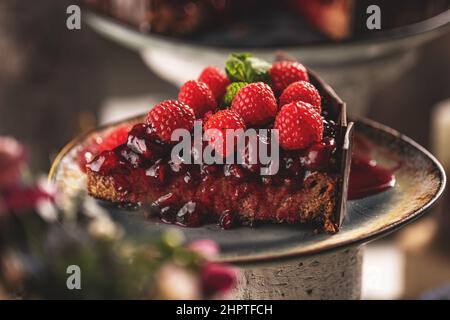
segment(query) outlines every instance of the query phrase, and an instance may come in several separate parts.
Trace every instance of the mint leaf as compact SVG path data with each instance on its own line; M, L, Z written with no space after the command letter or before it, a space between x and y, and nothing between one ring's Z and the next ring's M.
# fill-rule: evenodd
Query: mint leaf
M270 84L270 79L269 70L271 65L265 61L255 57L251 54L247 53L242 53L240 54L232 53L226 63L226 71L231 82L246 82L248 83L261 81Z
M238 91L249 83L245 82L233 82L235 83L231 83L227 88L226 93L224 98L224 102L225 106L230 106L234 97L238 92Z

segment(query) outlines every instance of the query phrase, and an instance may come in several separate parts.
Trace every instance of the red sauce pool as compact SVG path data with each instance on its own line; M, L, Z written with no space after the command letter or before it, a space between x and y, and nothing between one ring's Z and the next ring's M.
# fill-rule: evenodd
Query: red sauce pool
M348 199L351 200L359 199L382 192L394 186L396 181L395 177L392 170L384 168L378 165L375 160L373 160L368 157L357 155L353 155L352 159L349 182Z

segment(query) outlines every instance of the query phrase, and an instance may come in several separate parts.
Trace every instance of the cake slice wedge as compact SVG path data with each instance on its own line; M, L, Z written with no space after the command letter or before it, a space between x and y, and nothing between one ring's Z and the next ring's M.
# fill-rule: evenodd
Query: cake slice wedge
M226 65L226 74L216 68L218 75L211 74L207 77L200 77L204 81L192 80L182 87L178 100L167 100L154 107L147 116L139 119L129 132L127 141L109 150L102 151L86 165L87 188L90 196L120 205L143 205L151 214L165 222L193 227L208 223L218 223L225 229L237 224L253 225L259 223L313 224L330 233L338 232L344 216L351 154L352 125L347 125L345 103L314 73L296 62L285 61L281 64L268 64L248 54L232 56ZM279 145L279 167L276 172L261 174L261 163L235 163L221 164L189 163L174 160L172 153L175 144L170 139L173 129L180 128L193 131L193 120L202 121L204 132L208 126L221 130L228 128L265 129L276 131ZM201 144L200 151L204 152L208 146L224 158L227 153L213 140ZM217 78L226 88L221 98L209 91L208 87L217 88ZM258 140L271 145L276 142L258 134ZM279 92L275 95L272 89L275 83Z

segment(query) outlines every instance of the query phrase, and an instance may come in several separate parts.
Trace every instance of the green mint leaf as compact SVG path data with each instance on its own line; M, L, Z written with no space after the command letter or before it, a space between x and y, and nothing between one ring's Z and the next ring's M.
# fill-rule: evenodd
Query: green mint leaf
M258 58L253 57L249 57L245 59L246 63L247 77L247 82L264 82L270 84L270 79L269 70L271 66L272 65L265 61Z
M270 84L270 80L269 71L271 65L267 62L263 60L259 59L248 53L242 53L240 54L231 54L228 60L227 60L225 69L231 82L246 82L248 83L261 81Z
M224 102L225 106L230 106L234 97L238 92L238 91L249 83L245 82L233 82L235 83L231 83L227 88L226 93L224 98Z

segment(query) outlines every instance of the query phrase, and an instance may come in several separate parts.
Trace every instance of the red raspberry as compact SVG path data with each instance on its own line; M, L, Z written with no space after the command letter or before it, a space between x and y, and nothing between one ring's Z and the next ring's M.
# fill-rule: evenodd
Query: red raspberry
M128 134L130 127L129 125L121 125L109 133L104 137L102 138L100 143L97 147L98 151L111 150L118 146L127 142Z
M210 117L204 125L205 134L208 139L210 144L221 155L226 157L229 153L231 151L226 149L226 129L245 129L245 125L244 121L240 115L236 112L232 110L227 109L225 110L221 110L216 113ZM216 129L220 131L211 131L207 132L208 129ZM235 143L236 146L236 140Z
M320 115L313 106L304 102L298 101L287 104L282 107L275 120L274 128L279 130L279 141L281 146L285 149L290 150L303 149L308 147L313 143L321 141L323 133L323 126L322 119Z
M230 84L230 80L228 78L225 73L216 67L212 66L207 66L201 73L197 81L204 82L208 86L212 92L216 100L219 101L222 99L226 91L227 86Z
M261 125L267 123L275 118L277 111L277 103L273 92L269 86L262 82L258 82L249 84L241 89L239 91L234 97L230 108L241 115L247 125Z
M292 102L301 101L308 103L315 107L318 112L321 113L321 99L320 94L316 88L310 83L305 81L298 81L291 84L284 90L279 99L279 103L280 107L284 106L284 105Z
M194 80L188 80L181 88L178 97L179 101L186 104L191 107L194 112L195 116L198 118L202 117L207 111L213 110L217 108L217 104L212 92L206 84L202 82Z
M167 142L171 142L171 135L174 130L180 128L191 130L193 126L195 118L193 110L185 104L176 100L166 100L154 106L147 115L146 122L154 128L156 133L160 139Z
M269 71L271 77L272 85L274 89L275 93L280 94L292 83L298 81L309 81L309 77L306 68L301 64L297 62L289 61L281 61L273 63L273 64Z

